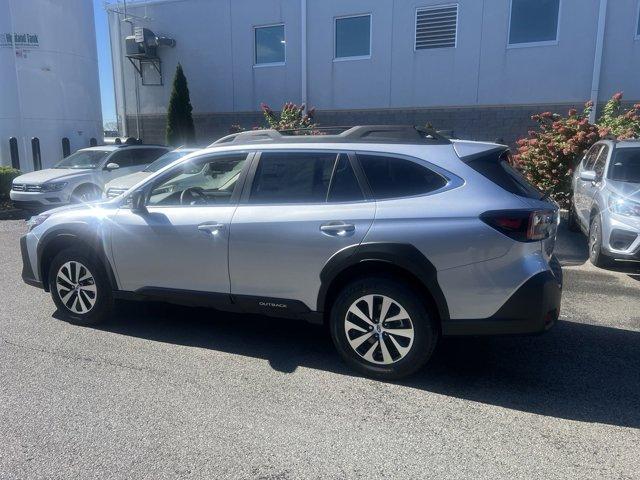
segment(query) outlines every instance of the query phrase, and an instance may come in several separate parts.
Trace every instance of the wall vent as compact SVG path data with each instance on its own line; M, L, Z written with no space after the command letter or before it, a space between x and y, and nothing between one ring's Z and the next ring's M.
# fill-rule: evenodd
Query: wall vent
M416 9L416 27L415 50L456 47L458 4Z

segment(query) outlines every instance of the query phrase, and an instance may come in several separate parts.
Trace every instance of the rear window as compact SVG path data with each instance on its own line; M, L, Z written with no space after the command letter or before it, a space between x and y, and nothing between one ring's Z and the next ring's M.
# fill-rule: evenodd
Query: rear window
M540 200L544 198L544 193L539 190L528 181L519 171L512 167L509 161L511 154L507 151L494 151L483 155L475 156L469 160L462 159L466 164L485 177L508 192L531 199Z

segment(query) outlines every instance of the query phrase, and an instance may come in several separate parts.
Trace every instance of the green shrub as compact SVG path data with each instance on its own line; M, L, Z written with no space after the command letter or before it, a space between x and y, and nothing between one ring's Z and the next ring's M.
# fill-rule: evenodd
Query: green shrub
M195 130L192 115L192 108L187 81L180 63L178 63L173 82L172 91L170 97L167 115L166 138L166 143L175 147L194 144L195 138Z
M0 200L5 200L9 198L9 192L10 192L13 179L20 175L21 173L20 171L11 167L4 166L0 166Z

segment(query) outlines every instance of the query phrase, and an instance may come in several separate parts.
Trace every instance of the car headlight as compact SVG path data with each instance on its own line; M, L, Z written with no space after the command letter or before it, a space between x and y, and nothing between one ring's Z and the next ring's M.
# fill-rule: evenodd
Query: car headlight
M29 231L33 230L36 227L40 225L48 218L49 218L50 214L45 213L34 216L32 216L26 223Z
M611 195L608 200L609 210L614 213L625 216L634 217L640 217L640 203L638 203L617 195Z
M53 182L51 183L45 183L41 185L41 190L44 192L54 192L62 190L69 183L67 182Z

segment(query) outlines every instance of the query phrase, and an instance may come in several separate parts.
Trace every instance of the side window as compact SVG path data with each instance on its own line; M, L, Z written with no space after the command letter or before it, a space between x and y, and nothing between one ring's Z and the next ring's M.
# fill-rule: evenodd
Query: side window
M340 154L335 165L327 198L327 202L337 202L360 201L364 200L364 196L350 162L347 154Z
M602 148L602 144L598 144L591 147L587 153L583 162L583 170L592 170L596 159L597 159L598 155Z
M126 150L119 151L109 158L108 163L114 163L118 164L120 168L125 168L133 166L133 158L131 154L131 148Z
M597 177L600 178L603 176L605 166L609 150L608 146L604 145L600 151L596 159L592 168L596 173Z
M251 189L250 198L251 203L324 203L327 198L331 177L337 156L335 153L293 152L262 152Z
M137 166L148 165L167 152L166 150L158 148L148 148L144 149L133 149L131 152L133 159L132 166Z
M365 58L371 55L371 14L335 18L335 47L334 59L349 58Z
M376 155L359 154L358 158L366 176L375 198L380 199L418 195L434 191L446 185L446 180L440 175L423 166L411 161L399 158Z
M284 63L286 58L285 51L286 46L285 33L285 28L284 24L259 27L254 28L255 55L254 62L255 65L264 65Z
M154 186L147 201L148 206L182 206L228 204L231 199L247 157L245 153L204 158L196 158L191 161L178 166L166 177Z
M511 16L510 20L509 45L545 42L552 42L557 40L559 17L560 0L511 0Z

